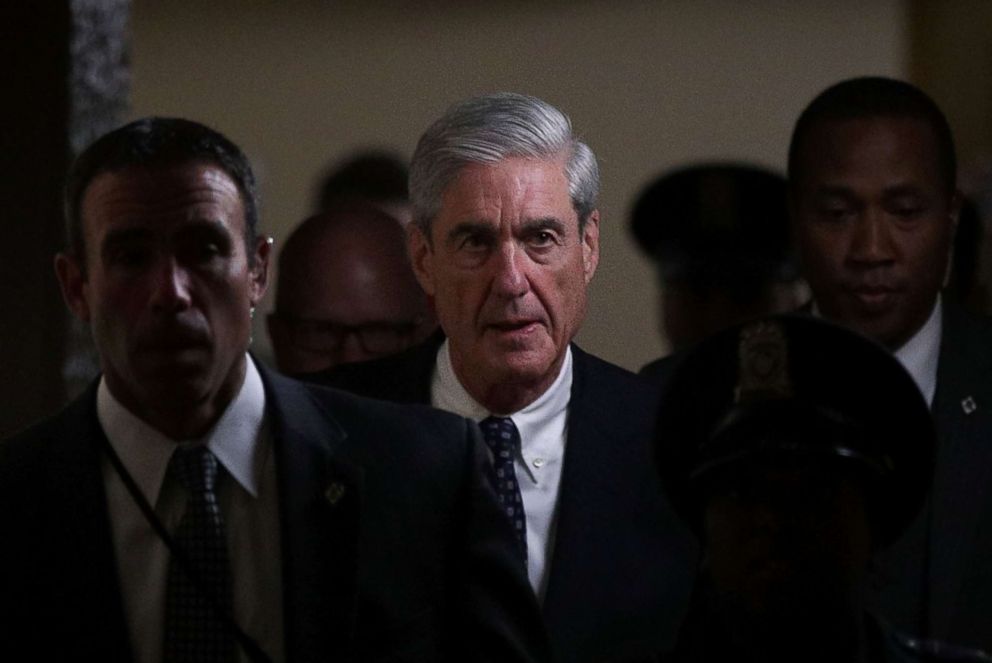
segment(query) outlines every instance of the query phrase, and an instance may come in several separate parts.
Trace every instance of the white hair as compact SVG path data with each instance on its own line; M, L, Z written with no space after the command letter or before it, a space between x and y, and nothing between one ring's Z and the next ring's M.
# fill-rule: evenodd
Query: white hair
M599 173L595 156L589 147L574 136L569 118L557 108L535 97L505 92L472 98L454 105L425 131L418 143L411 162L409 186L414 221L429 239L431 222L440 209L443 192L465 166L473 163L494 164L508 157L526 157L542 159L564 158L570 198L577 213L581 228L595 208L599 189Z

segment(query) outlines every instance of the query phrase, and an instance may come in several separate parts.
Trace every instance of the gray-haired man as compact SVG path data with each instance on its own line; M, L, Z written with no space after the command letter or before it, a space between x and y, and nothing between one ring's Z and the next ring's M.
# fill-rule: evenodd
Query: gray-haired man
M410 190L415 215L408 240L415 272L434 303L444 334L395 358L342 367L315 379L381 398L428 403L479 421L492 450L497 490L518 533L521 554L543 609L560 661L595 661L671 645L688 600L693 568L693 544L661 496L646 455L656 397L653 391L631 374L587 354L571 343L585 314L586 290L599 261L598 167L593 152L573 135L569 119L555 107L533 97L504 93L470 99L452 107L421 137L411 164Z

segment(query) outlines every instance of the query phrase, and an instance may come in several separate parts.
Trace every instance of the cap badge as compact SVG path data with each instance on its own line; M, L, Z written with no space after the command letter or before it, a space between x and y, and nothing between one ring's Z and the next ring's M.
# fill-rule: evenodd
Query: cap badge
M335 506L341 499L344 495L346 491L344 484L337 482L333 482L326 488L324 495L326 500L331 506Z
M794 394L788 371L788 348L784 332L780 324L770 321L761 321L744 327L740 333L739 350L739 382L735 390L735 404L745 404L772 399L789 398Z

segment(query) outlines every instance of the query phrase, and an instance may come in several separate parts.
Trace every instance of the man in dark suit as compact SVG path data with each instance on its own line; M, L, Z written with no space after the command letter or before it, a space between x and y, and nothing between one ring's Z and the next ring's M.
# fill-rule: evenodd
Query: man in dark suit
M55 262L66 304L91 329L103 372L98 382L60 414L0 444L0 658L6 660L197 661L461 661L548 660L538 612L488 478L486 458L472 423L433 411L382 404L298 383L268 372L248 356L252 309L265 292L270 241L256 235L257 211L251 167L238 147L205 126L179 119L149 118L113 131L89 147L73 166L67 189L68 248Z
M573 136L567 116L538 98L503 93L471 99L454 106L422 135L412 160L410 186L414 216L408 240L415 272L435 306L444 334L395 357L341 367L311 378L385 399L431 404L480 421L493 454L499 495L516 529L532 586L540 600L559 661L592 661L670 647L687 603L694 568L694 544L662 496L647 455L657 394L634 375L583 352L571 342L585 312L586 288L597 267L599 255L598 168L591 150Z
M908 83L882 78L861 78L842 82L821 93L802 113L794 130L789 153L790 206L801 262L813 294L812 313L851 327L888 347L911 373L935 415L939 436L932 493L925 514L879 566L878 589L883 613L900 627L930 637L992 650L992 464L992 324L969 316L949 298L941 297L959 208L954 144L948 123L934 101Z

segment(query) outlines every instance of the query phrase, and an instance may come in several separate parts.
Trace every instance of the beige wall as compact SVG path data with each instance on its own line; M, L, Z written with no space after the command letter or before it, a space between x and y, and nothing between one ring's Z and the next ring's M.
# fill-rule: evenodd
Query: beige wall
M979 251L978 287L967 302L974 310L992 315L992 29L992 3L987 0L957 0L950 2L935 0L914 0L909 4L910 70L913 80L930 93L945 112L953 130L958 153L960 187L976 203L985 228Z
M802 106L822 87L843 77L863 73L906 75L906 11L901 1L738 0L462 2L219 1L135 0L133 12L133 116L159 114L188 116L219 128L244 147L257 166L262 184L264 226L279 242L308 210L315 175L331 160L349 150L370 144L393 147L408 156L425 126L453 101L477 93L508 89L538 95L562 107L600 158L603 181L602 261L591 291L588 319L578 339L586 349L633 369L663 351L655 330L655 298L651 272L627 236L625 214L639 186L662 170L693 159L747 159L782 168L791 124ZM255 343L264 356L268 351L268 339L259 325Z
M913 80L931 94L947 115L954 131L960 164L965 171L976 166L985 166L992 157L992 3L987 0L955 0L951 2L936 0L914 0L909 6L910 61L909 68Z

